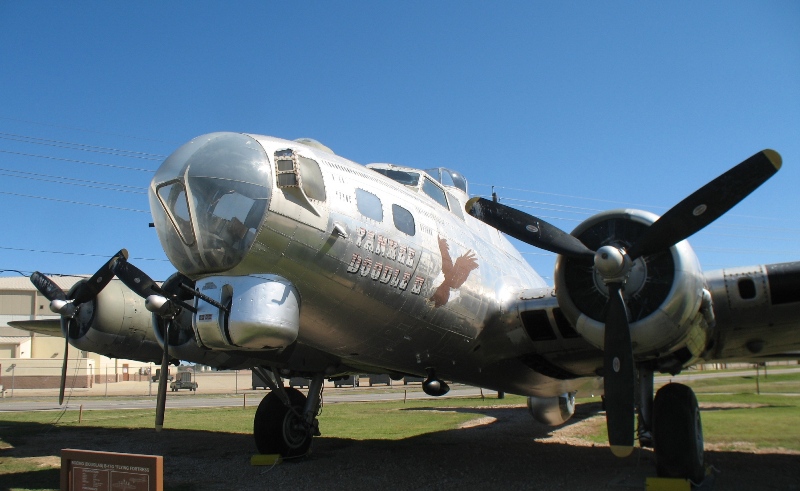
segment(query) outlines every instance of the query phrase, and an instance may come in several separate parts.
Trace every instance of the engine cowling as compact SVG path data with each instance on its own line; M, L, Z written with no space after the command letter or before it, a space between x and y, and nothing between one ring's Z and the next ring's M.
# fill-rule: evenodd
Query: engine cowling
M156 362L161 359L161 349L153 333L150 312L145 309L145 302L118 280L112 280L94 299L82 304L75 318L77 329L72 330L69 334L70 343L78 349L97 353L114 358L121 358L149 362Z
M679 369L699 357L705 348L713 315L705 282L697 257L687 242L683 240L666 251L635 259L623 290L630 312L630 330L634 357L639 362L650 360L661 360L664 369L671 370ZM603 349L605 308L608 297L608 290L591 259L569 258L560 255L556 263L555 282L559 304L565 316L585 339L598 348ZM605 245L629 248L658 217L646 211L625 209L607 211L594 216L580 224L572 233L591 249L596 250Z
M112 280L94 299L82 304L75 318L77 326L69 335L70 344L81 350L89 351L110 357L158 363L163 357L163 341L162 330L159 324L163 320L145 308L145 301L118 280ZM184 310L176 318L170 333L170 358L218 367L241 368L257 365L262 362L235 352L214 351L198 346L192 326L192 313ZM182 299L192 301L190 296L182 295Z
M193 313L188 310L184 309L172 320L169 335L169 353L171 358L219 368L230 369L247 368L264 362L246 356L240 352L212 350L200 345L197 340L197 336L193 326ZM163 330L165 319L155 314L151 314L151 326L152 334L162 350L164 345ZM183 289L175 288L177 297L188 304L194 303L196 308L200 302L196 302L192 294ZM178 279L176 273L166 280L163 284L165 288L174 288L165 286ZM196 283L192 282L186 286L194 288ZM185 277L182 281L186 281Z
M527 400L528 410L535 420L543 424L550 426L557 426L565 423L573 416L575 409L575 393L565 393L555 397L543 398L531 396Z

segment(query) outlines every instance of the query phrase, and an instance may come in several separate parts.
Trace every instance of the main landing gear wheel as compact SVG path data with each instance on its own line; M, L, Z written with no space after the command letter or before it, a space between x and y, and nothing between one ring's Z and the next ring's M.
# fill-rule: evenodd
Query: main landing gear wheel
M304 455L308 452L313 436L313 432L303 420L302 415L307 397L295 388L285 388L293 409L291 410L283 404L275 393L271 392L264 397L259 405L254 418L254 437L258 451L262 454L279 454L285 458L297 457Z
M661 388L656 395L653 408L653 434L655 449L657 472L660 477L667 477L688 479L695 483L702 482L705 474L702 425L696 396L690 388L682 384L672 383Z

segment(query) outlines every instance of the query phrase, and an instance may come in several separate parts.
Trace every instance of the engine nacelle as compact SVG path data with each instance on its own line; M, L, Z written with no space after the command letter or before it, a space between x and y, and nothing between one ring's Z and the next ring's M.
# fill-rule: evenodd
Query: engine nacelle
M686 241L682 241L668 250L636 259L623 291L629 308L631 337L634 356L639 361L659 359L665 370L679 369L702 354L706 346L710 323L713 323L713 312L701 268L694 252ZM559 305L566 317L586 340L602 350L604 343L604 311L608 297L608 290L591 259L577 259L560 256L556 262L555 282ZM624 209L607 211L594 216L579 225L572 233L593 251L604 245L629 248L658 217L646 211Z
M527 404L530 414L540 423L551 426L557 426L565 423L573 416L575 409L575 393L566 393L555 397L541 398L532 396L527 398Z
M93 299L80 305L69 338L69 343L81 350L89 351L110 357L157 363L163 358L163 320L145 308L145 300L126 287L121 281L114 279ZM199 345L195 338L191 312L184 310L174 319L170 330L169 349L170 358L222 368L237 369L264 364L264 360L254 359L237 352L213 351ZM182 300L191 302L191 296L182 293Z
M145 309L144 300L130 290L120 280L112 280L94 299L81 305L75 320L78 328L69 333L70 343L78 349L97 353L114 358L121 358L155 363L161 359L162 351L154 335L151 322L151 314Z
M277 275L265 274L245 276L210 276L197 280L197 286L204 294L230 309L228 313L204 301L197 302L197 312L194 317L195 332L202 345L213 350L283 350L297 339L299 331L299 318L300 296L290 281Z

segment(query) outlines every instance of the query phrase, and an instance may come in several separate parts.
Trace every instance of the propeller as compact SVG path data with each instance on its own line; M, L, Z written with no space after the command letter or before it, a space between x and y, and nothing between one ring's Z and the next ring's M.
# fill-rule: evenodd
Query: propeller
M155 427L157 432L163 429L167 391L169 360L169 332L174 319L180 312L182 308L194 309L179 300L176 296L160 286L146 274L126 260L117 262L114 268L114 272L122 282L138 295L145 299L145 307L164 321L159 324L163 324L163 354L157 396ZM180 274L176 283L181 284L184 277Z
M63 404L66 382L69 342L70 333L77 336L74 318L78 312L80 305L89 301L96 297L103 288L110 282L114 275L113 269L118 260L127 260L128 252L122 248L118 253L111 257L90 279L78 283L71 291L69 296L52 280L45 275L37 271L30 276L30 280L38 291L50 301L50 310L60 315L61 329L65 339L64 356L62 366L59 395L59 405Z
M539 248L572 258L585 258L592 254L595 267L608 288L604 337L604 377L607 424L610 445L613 453L621 458L632 453L634 437L635 375L627 304L624 295L624 287L634 262L638 258L666 250L710 224L733 207L777 172L782 164L780 155L775 151L767 149L757 153L706 184L673 207L651 225L628 250L612 245L606 245L593 252L576 238L536 217L484 198L473 198L466 203L465 208L470 215L517 239Z

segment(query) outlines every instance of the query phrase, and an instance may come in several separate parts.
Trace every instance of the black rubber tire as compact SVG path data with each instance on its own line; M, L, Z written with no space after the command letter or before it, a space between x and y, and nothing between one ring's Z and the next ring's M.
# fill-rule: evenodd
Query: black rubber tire
M660 477L688 479L697 484L703 481L705 473L702 426L697 398L691 388L681 384L672 383L660 388L655 397L653 408L653 435L657 472Z
M297 416L282 403L275 393L270 392L262 400L257 409L254 420L254 428L253 432L257 450L262 454L279 454L285 458L297 457L307 454L311 444L313 435L306 431L302 423L297 420ZM298 413L302 414L307 397L295 388L285 388L292 406Z

